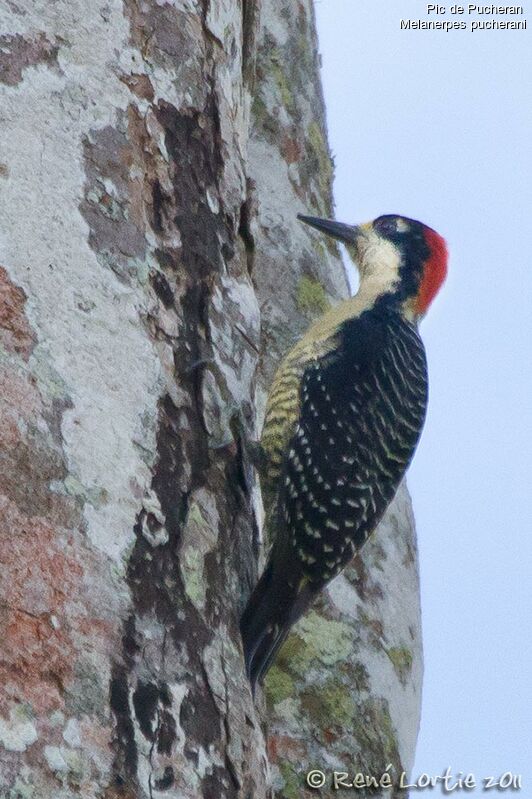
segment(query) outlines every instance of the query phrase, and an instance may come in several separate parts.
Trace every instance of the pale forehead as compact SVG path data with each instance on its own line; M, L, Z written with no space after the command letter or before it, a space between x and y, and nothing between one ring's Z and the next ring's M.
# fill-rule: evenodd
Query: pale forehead
M410 228L410 226L408 222L404 219L400 217L396 217L396 224L397 230L399 233L403 233L407 232Z
M386 222L388 221L394 223L395 231L399 233L405 233L411 230L413 221L403 217L390 215L389 217L384 217L371 221L367 222L360 226L366 233L366 235L373 233L377 233L377 235L382 235L378 229L378 224L381 222Z

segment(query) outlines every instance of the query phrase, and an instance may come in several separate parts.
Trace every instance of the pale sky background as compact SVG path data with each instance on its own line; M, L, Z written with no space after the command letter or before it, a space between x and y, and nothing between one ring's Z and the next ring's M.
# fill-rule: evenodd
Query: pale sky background
M477 778L510 770L523 775L523 790L513 796L532 797L532 421L532 1L528 10L528 31L400 31L400 18L425 18L425 3L409 0L315 0L330 139L336 163L336 217L345 222L367 221L383 213L399 213L425 221L447 238L451 255L449 277L421 328L429 359L431 397L426 427L408 478L416 513L420 555L425 665L423 712L414 774L425 771L436 775L450 765L455 772L474 772ZM472 19L448 16L431 19Z

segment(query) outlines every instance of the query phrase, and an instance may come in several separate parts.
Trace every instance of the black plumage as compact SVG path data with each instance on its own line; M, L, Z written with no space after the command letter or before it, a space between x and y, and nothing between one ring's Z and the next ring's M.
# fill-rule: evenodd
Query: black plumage
M425 418L428 391L425 352L415 324L404 317L396 293L379 297L375 305L356 318L347 320L339 327L334 348L320 359L308 365L301 379L299 401L300 413L282 463L276 507L277 526L288 532L275 538L267 567L252 596L242 620L242 631L248 672L253 686L264 673L289 630L321 589L344 568L374 529L396 492L414 453Z

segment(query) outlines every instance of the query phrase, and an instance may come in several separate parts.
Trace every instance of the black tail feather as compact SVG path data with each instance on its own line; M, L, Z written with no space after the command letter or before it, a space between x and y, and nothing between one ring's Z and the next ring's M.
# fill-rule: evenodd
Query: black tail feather
M251 672L252 662L256 652L266 635L271 611L267 601L268 595L271 589L272 579L272 567L270 563L260 579L250 597L240 622L241 633L243 642L246 671L249 679Z
M241 620L241 632L243 641L246 671L254 693L257 682L263 678L294 623L299 619L310 603L315 593L305 581L298 581L298 585L293 585L284 580L276 579L271 561L262 575L249 600Z
M249 679L254 693L256 684L263 679L271 665L278 651L284 642L290 630L291 625L286 625L281 628L276 627L263 638L261 643L254 655L251 665L251 671L249 675Z

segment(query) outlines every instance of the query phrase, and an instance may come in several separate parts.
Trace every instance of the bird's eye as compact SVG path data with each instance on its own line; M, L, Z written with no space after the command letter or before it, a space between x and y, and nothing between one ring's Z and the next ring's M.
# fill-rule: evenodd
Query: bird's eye
M398 231L397 218L388 216L386 217L381 217L374 221L374 226L375 230L380 234L385 236L392 235L396 234Z

